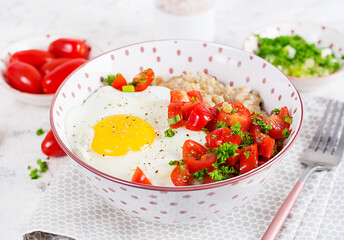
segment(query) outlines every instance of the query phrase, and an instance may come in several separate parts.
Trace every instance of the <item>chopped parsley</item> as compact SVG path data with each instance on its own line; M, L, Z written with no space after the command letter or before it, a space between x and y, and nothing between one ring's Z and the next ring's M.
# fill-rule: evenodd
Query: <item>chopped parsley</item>
M142 83L146 83L148 81L146 79L142 78L140 79L139 79Z
M219 146L221 147L215 148L214 147L213 151L217 156L217 161L213 164L214 168L218 168L221 164L225 163L227 158L231 156L235 156L239 154L234 151L238 150L238 146L239 145L228 142L230 143L224 143Z
M224 122L220 121L216 123L214 130L219 128L228 127L228 125Z
M111 86L112 86L113 81L118 77L120 73L115 74L117 75L108 75L107 78L104 78L103 81L104 82Z
M290 135L290 133L288 129L284 129L282 132L282 134L284 138L288 138Z
M267 124L261 119L256 117L252 117L251 121L257 124L261 129L263 131L266 133L269 132L267 131L272 129L272 125Z
M167 118L169 119L167 120L169 125L172 125L177 123L182 120L181 119L181 118L179 114L177 114L177 115L171 118Z
M32 179L37 179L41 176L38 174L38 169L36 168L32 170L29 175L31 178Z
M181 165L183 164L179 165L180 170L183 172L185 171L186 165Z
M206 128L202 128L203 133L204 132L207 132L209 130Z
M30 164L27 168L29 171L31 168Z
M275 108L273 111L273 112L276 116L280 111L280 109L279 108Z
M239 146L243 148L250 145L254 143L254 139L251 137L249 133L246 133L242 138L242 140Z
M215 169L211 172L208 173L208 174L213 180L217 181L221 181L227 179L228 179L228 174L232 173L236 173L236 171L234 167L229 168L229 166L222 166L219 168Z
M216 137L218 136L214 134L213 136L212 134L212 139L218 138Z
M175 133L170 127L169 129L165 131L165 137L172 137L176 134Z
M237 135L239 135L242 139L244 135L243 134L241 130L241 126L239 122L237 122L230 127L234 134Z
M36 135L39 136L45 133L45 131L41 128L36 131Z
M205 175L206 174L208 173L208 169L207 168L203 168L203 169L196 172L192 174L193 180L198 181L198 182L204 179Z
M183 159L179 160L171 160L169 163L170 166L177 165L177 166L184 163L186 161Z

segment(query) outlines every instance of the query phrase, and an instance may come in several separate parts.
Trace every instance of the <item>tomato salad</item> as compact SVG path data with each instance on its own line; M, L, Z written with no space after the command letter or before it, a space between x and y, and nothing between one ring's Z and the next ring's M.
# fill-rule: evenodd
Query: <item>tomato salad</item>
M202 104L202 96L200 92L196 91L189 91L175 90L170 92L170 103L168 107L168 122L171 128L164 133L168 136L173 137L174 129L185 126L188 129L194 131L204 131L207 133L205 146L202 145L192 140L186 140L183 145L182 159L177 161L172 161L168 164L175 167L171 174L171 180L175 186L186 186L196 184L204 184L227 179L246 173L262 165L268 161L282 149L284 139L289 137L292 118L286 106L279 109L274 109L271 115L264 120L262 113L256 112L251 113L241 102L224 102L211 107Z

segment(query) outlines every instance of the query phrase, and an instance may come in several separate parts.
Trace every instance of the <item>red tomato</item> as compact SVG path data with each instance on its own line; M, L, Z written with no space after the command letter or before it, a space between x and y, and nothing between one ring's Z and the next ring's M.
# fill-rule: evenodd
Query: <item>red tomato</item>
M134 77L132 82L134 83L135 89L136 92L143 91L151 84L155 77L153 70L151 68L147 68L149 69L144 70Z
M190 101L193 101L197 100L201 102L203 101L203 100L202 96L200 92L196 90L192 90L192 91L187 92L187 96L188 96ZM194 97L194 100L193 99Z
M28 63L21 62L17 61L19 62L14 62L9 65L7 69L6 74L7 81L9 85L18 90L23 92L32 93L39 94L37 93L42 93L41 82L41 75L37 69L31 65L27 64Z
M233 109L237 109L237 111L232 113L227 113L222 109L219 115L217 120L220 121L225 122L229 127L238 122L240 123L242 132L246 132L247 131L251 123L251 116L250 111L246 108L240 103L234 102L227 102L232 105Z
M42 79L42 87L44 92L48 94L51 93L55 93L61 84L65 79L68 76L76 69L87 61L87 60L83 58L79 58L77 59L73 59L59 66L52 71L48 74Z
M189 102L189 98L187 92L182 90L172 90L174 91L170 91L170 103L183 102Z
M290 124L289 124L277 115L272 115L266 119L265 122L265 123L270 125L272 126L272 130L268 130L269 136L273 138L274 139L283 138L283 134L282 133L284 129L289 129Z
M285 106L281 108L278 114L279 117L284 120L285 117L290 117L290 115L287 107Z
M209 155L206 159L204 158L202 162L201 160L202 156L208 152L207 148L206 148L200 144L192 140L186 140L183 145L183 158L188 166L191 173L201 170L211 161L209 157ZM212 162L210 165L211 166Z
M150 181L145 175L142 170L138 167L137 167L132 177L131 181L134 182L143 184L152 185L152 183Z
M43 77L49 73L57 67L70 60L69 58L56 58L58 59L53 59L50 61L41 66L40 71Z
M259 155L269 158L271 158L274 154L274 152L275 140L268 136L264 136L261 141L261 142L259 146Z
M207 168L209 172L213 171L214 169L215 168L211 165L215 163L217 159L217 155L213 153L208 153L210 154L206 154L202 155L200 159L196 159L192 157L188 157L185 159L185 163L188 165L189 169L190 172L193 173L202 170L203 168Z
M56 140L52 132L52 130L50 130L43 141L41 145L41 149L44 154L51 157L55 157L64 156L65 154L65 153L60 146Z
M261 134L262 136L261 129L258 125L251 124L250 128L249 129L249 133L251 138L253 138L254 142L255 143L256 143L260 144L261 140Z
M190 172L189 171L188 167L186 164L182 164L175 167L171 174L171 178L172 182L175 186L188 186L189 184L189 180L191 176ZM184 166L184 170L181 169L180 166Z
M211 133L214 130L217 123L217 119L219 114L219 111L215 108L217 107L214 107L210 108L211 115L212 113L211 119L206 126L206 127Z
M194 108L201 104L201 102L199 101L189 101L191 102L187 102L183 104L181 108L183 113L183 118L186 120L188 120L189 117Z
M203 180L203 184L206 184L215 182L217 182L213 179L208 175L206 175Z
M231 156L227 159L226 160L228 164L228 165L233 166L235 166L237 164L241 157L241 153L242 154L244 149L239 149L235 151L238 154L235 156Z
M9 62L11 63L19 61L22 62L24 62L38 68L47 62L53 59L54 57L51 53L46 51L34 49L30 49L32 50L26 50L17 52L12 55Z
M243 174L250 171L255 168L258 167L258 149L257 144L252 144L252 145L245 147L242 154L241 153L240 162L240 174ZM249 153L248 157L246 157L245 152Z
M174 124L170 125L171 128L178 128L183 126L183 121L182 106L182 102L177 102L179 103L170 103L168 106L168 118L171 119L179 115L180 119L180 121Z
M204 128L211 119L212 115L209 109L209 108L204 105L198 105L198 106L194 108L189 117L186 124L186 128L190 130L197 131L203 130L201 129Z
M127 85L127 81L126 80L123 76L123 75L119 73L120 74L117 74L115 79L114 80L112 84L112 88L113 87L118 90L122 91L122 87L126 85Z
M57 57L74 58L88 58L89 53L90 51L90 47L83 41L75 39L62 38L54 41L49 45L49 52L53 54L53 55Z
M210 149L211 147L212 151L214 148L217 148L224 143L229 142L239 145L242 139L241 138L239 135L235 135L232 130L226 127L222 128L219 128L213 131L209 134L206 137L206 141Z

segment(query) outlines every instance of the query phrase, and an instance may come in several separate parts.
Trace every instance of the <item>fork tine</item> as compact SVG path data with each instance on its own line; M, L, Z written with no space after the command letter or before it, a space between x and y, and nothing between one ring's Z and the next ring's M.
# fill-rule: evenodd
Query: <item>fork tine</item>
M334 119L337 111L338 101L336 101L333 107L332 113L326 118L330 120L330 121L327 126L323 125L322 127L323 129L327 129L324 134L324 136L320 140L319 145L317 148L317 150L321 150L324 152L325 150L331 134L331 130L334 123ZM334 132L333 136L336 137L336 133Z
M328 104L324 114L321 120L320 124L319 124L314 136L308 148L315 149L319 142L321 137L321 133L323 129L323 127L326 121L328 113L329 113L330 106L332 105L332 100L330 100Z
M342 103L341 109L338 120L337 122L333 139L330 140L334 142L332 143L331 141L331 152L333 151L336 140L335 142L335 134L338 133L339 127L341 125L344 109L344 103ZM343 154L344 146L344 129L342 129L341 137L340 138L337 148L335 152L336 155L341 156Z

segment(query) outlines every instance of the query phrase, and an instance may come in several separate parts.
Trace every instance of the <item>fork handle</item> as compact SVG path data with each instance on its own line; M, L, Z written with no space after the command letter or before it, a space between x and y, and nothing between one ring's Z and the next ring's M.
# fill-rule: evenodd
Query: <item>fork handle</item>
M312 172L313 172L318 168L314 167L306 167L299 179L280 208L278 212L269 226L262 238L262 240L271 240L276 238L282 227L292 208L304 186L304 184Z

